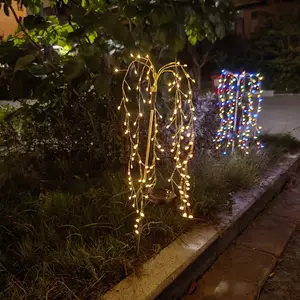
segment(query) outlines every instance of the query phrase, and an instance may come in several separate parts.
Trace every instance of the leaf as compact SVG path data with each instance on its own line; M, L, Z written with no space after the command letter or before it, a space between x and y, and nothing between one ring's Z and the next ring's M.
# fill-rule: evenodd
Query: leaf
M59 21L57 17L55 16L50 16L46 19L51 22L52 25L56 24L59 25Z
M143 53L150 53L151 49L152 49L153 45L148 39L141 39L140 44L139 42L139 47L142 52L143 50Z
M94 85L99 94L106 94L109 90L109 79L107 75L101 75L103 74L95 76L94 81Z
M166 44L167 35L165 31L163 30L159 30L157 33L157 38L162 44Z
M173 47L173 51L176 53L177 53L183 50L185 43L185 39L179 36L178 36L174 38L172 42ZM197 43L197 38L196 41Z
M124 13L128 18L132 18L136 16L138 13L138 8L137 10L136 6L132 5L127 5L124 9Z
M94 31L92 32L87 34L88 38L90 43L93 44L95 40L98 35L96 31Z
M217 17L215 15L211 14L208 16L208 19L213 23L215 23L217 19Z
M32 30L38 27L43 24L45 24L45 19L40 16L29 15L24 18L24 25L28 30Z
M196 45L197 41L197 36L195 35L190 35L188 38L189 41L193 46Z
M215 33L216 31L216 35L219 36L217 37L221 39L224 38L225 34L225 28L223 24L222 23L218 23L216 26Z
M67 62L64 66L63 68L65 76L68 81L71 81L79 77L84 69L85 68L84 61L81 57L75 57Z
M18 59L15 66L15 71L26 69L28 65L30 65L35 59L34 55L30 54L29 54L27 55L26 55Z
M167 9L166 8L162 14L161 14L159 22L160 25L163 25L173 21L174 17L174 15L172 11L173 10Z
M154 25L156 26L160 24L160 11L156 10L151 13L151 18Z
M127 27L123 26L119 19L119 15L116 13L106 12L101 15L101 19L99 20L99 24L100 24L104 27L108 34L110 34L112 38L118 41L126 42L128 35L128 31Z

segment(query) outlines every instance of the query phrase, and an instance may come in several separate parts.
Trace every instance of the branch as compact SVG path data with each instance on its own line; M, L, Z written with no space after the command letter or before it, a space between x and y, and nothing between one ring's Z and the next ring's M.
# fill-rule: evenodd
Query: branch
M197 54L195 50L195 47L188 42L188 50L191 55L193 62L198 68L199 66L199 64L197 60Z
M42 49L42 47L34 41L31 37L27 32L25 27L24 26L20 21L20 20L17 15L14 9L11 4L9 5L8 5L6 0L4 0L5 4L9 7L16 21L20 27L23 32L27 37L33 45L39 49Z
M207 61L208 56L210 51L208 50L207 50L204 55L202 59L202 63L200 64L200 68L202 68L205 64Z

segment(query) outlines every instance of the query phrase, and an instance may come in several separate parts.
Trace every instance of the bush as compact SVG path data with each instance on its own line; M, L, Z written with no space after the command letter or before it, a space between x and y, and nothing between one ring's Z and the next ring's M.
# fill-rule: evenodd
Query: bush
M186 225L186 221L178 218L175 210L159 206L154 206L149 209L144 226L144 234L141 241L141 256L136 259L135 236L132 232L132 211L131 206L126 200L124 192L125 188L122 176L116 176L106 178L105 187L93 188L82 194L76 195L65 192L41 192L37 198L23 195L22 200L16 198L3 201L1 212L0 248L1 252L0 263L2 267L1 288L1 299L42 299L46 296L50 299L96 299L102 293L129 274L133 272L139 261L145 259L158 251L181 233Z
M194 165L193 172L194 184L193 199L195 215L211 215L218 210L225 210L231 206L231 200L233 193L239 190L248 188L255 183L261 173L268 165L270 161L268 157L264 152L258 153L254 150L248 155L236 153L231 156L216 157L208 156L202 159Z
M61 161L45 160L45 156L40 156L29 153L16 156L7 156L1 160L0 193L1 197L0 224L0 265L2 269L0 296L1 299L65 299L96 299L111 287L132 272L137 272L141 263L158 252L200 218L207 215L211 216L214 212L230 208L232 193L252 185L268 162L263 153L255 156L255 152L248 156L236 153L231 157L215 157L208 155L201 159L196 158L192 165L194 222L180 217L176 202L165 205L147 204L140 245L140 255L136 258L136 240L132 229L133 209L127 199L127 186L124 181L124 173L110 171L94 173L87 177L70 176L69 164L75 164L71 161Z
M128 200L128 188L125 182L126 173L121 162L123 153L125 158L126 149L107 149L108 144L116 147L121 143L121 139L116 141L117 131L116 123L110 122L108 118L98 119L97 128L101 134L101 143L90 145L95 132L83 132L86 122L84 113L75 114L79 121L78 127L64 115L57 124L52 118L43 122L36 122L36 115L27 114L25 119L22 109L7 115L1 123L7 127L1 134L8 146L0 157L0 195L1 199L0 220L0 298L5 300L34 299L97 299L111 287L132 272L138 272L141 263L157 253L203 216L211 216L214 212L230 208L232 194L240 189L247 188L255 182L269 161L263 152L257 154L256 150L247 156L237 152L229 157L220 157L209 151L212 144L200 139L213 131L205 131L205 126L217 125L213 101L202 103L209 113L208 117L199 118L197 125L197 138L195 159L191 165L192 177L194 181L192 185L193 206L195 220L183 219L178 212L176 200L168 204L162 205L147 203L140 244L139 257L136 256L136 238L133 232L132 223L135 214ZM170 169L170 161L168 157L159 165L159 177L166 179L165 173ZM111 151L116 161L108 161L107 151ZM33 114L37 113L37 107L28 108ZM3 134L12 131L10 140ZM161 179L159 188L165 188ZM163 137L167 143L167 132ZM72 142L76 136L78 143ZM70 121L72 126L65 126Z
M269 152L274 153L274 155L280 155L283 153L295 153L300 151L300 141L298 140L289 133L281 133L275 134L263 133L260 138L262 142L262 143L266 145Z

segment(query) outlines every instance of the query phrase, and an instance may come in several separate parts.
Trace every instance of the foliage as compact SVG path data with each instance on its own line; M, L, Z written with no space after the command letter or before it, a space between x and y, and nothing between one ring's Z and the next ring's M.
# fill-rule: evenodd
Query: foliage
M101 185L90 189L83 193L75 195L67 192L43 191L39 195L29 194L20 194L15 198L2 201L0 238L1 244L0 248L2 254L0 259L1 273L1 299L68 299L98 299L102 293L134 270L138 262L135 256L135 239L132 233L131 214L130 204L124 200L124 194L118 192L125 188L121 178L117 175L108 176L101 180ZM142 255L139 259L144 259L152 255L182 231L185 221L175 219L175 212L169 209L154 208L145 226L144 237L142 241ZM19 174L27 178L35 179L30 170L18 170ZM11 171L16 176L16 167ZM29 186L34 187L30 181Z
M216 132L218 128L219 124L219 118L217 102L218 101L216 96L212 94L207 93L205 97L198 97L194 100L195 112L198 118L195 122L196 149L197 155L210 153L214 153L215 147L215 143L214 141Z
M214 62L217 68L222 69L226 68L236 72L244 70L252 72L261 72L264 76L264 86L269 89L275 89L279 91L290 92L298 92L300 79L298 72L300 60L300 50L299 43L300 39L299 22L299 17L296 12L292 13L286 13L283 11L275 15L264 13L260 13L259 19L260 23L249 39L246 39L239 36L227 36L224 40L216 42L214 53Z
M0 299L30 299L98 299L105 291L132 272L138 272L140 264L158 252L186 229L193 224L178 216L175 203L164 205L148 204L141 242L140 258L135 257L135 239L132 230L132 213L131 204L126 200L128 195L122 172L93 173L90 177L79 174L66 179L65 173L72 174L68 167L81 169L82 165L76 166L68 160L53 160L45 161L45 157L31 154L3 157L0 161L0 195L1 199L0 222L0 255L1 277ZM269 160L262 153L258 156L253 154L248 156L218 157L207 156L202 160L196 160L192 167L194 181L192 185L195 214L195 223L200 218L219 210L230 209L232 193L240 189L246 188L255 182Z
M112 68L128 63L129 52L151 53L160 62L183 53L188 43L195 44L199 41L213 41L223 37L233 14L231 1L200 1L196 2L182 1L130 1L76 1L51 1L52 9L56 12L56 16L30 15L19 21L18 34L0 44L0 97L6 100L11 99L21 101L24 107L11 115L10 119L18 118L24 120L20 138L17 134L16 143L23 148L26 142L26 151L37 151L44 153L46 149L65 154L77 152L104 158L103 163L123 163L127 153L123 146L123 138L120 132L122 124L114 112L121 98L120 79L112 75ZM41 5L39 0L26 0L19 3L36 13ZM13 8L10 1L4 1L5 13L13 14ZM26 105L24 99L37 99L34 105Z
M215 68L215 71L218 72L223 69L229 70L235 73L240 73L243 71L251 72L253 73L257 72L257 62L253 58L251 45L249 40L241 36L231 34L226 36L223 40L220 40L216 42L212 51L212 60L213 64L212 68Z
M298 73L300 60L300 47L299 15L296 9L293 13L282 10L274 14L259 12L259 24L249 38L233 35L228 35L222 40L218 40L215 44L211 55L214 67L219 71L221 69L228 69L234 72L240 72L244 70L251 72L261 72L264 76L264 87L283 92L297 92L299 89L300 78Z
M136 269L140 262L135 256L135 244L132 232L131 216L132 210L126 201L127 193L123 180L123 167L127 153L121 132L122 125L119 116L114 113L121 97L118 78L112 75L112 69L127 64L130 52L147 52L158 60L158 65L171 57L185 55L188 43L194 46L197 42L214 41L223 36L232 13L231 1L160 1L140 0L132 1L76 0L52 1L51 5L57 16L37 16L41 2L37 0L23 0L18 3L36 13L18 21L18 33L0 44L0 98L7 100L18 100L22 104L20 108L10 111L1 111L0 156L0 195L1 199L0 222L0 245L1 299L96 299L112 285ZM176 217L176 204L168 206L148 205L141 243L141 260L150 257L181 233L187 227L185 221ZM0 0L1 7L5 13L15 15L10 0Z
M263 70L266 75L272 77L271 87L276 88L282 91L288 91L293 92L299 89L300 78L298 72L300 64L300 43L299 16L297 12L290 13L286 13L283 11L277 16L270 15L264 16L264 21L253 34L252 39L252 47L254 57L258 63L257 66Z
M64 10L64 17L59 18L52 16L45 18L40 16L30 15L25 18L22 25L29 36L15 37L5 44L0 52L0 56L4 63L8 63L7 75L17 72L25 87L24 80L38 77L42 83L52 81L58 87L63 86L63 82L54 81L58 74L65 76L67 84L80 93L90 88L93 82L100 94L108 92L111 74L109 70L112 65L119 65L128 55L132 51L137 50L146 53L158 54L158 58L169 56L173 57L184 49L187 38L193 46L199 41L205 40L214 41L218 38L223 38L233 11L230 0L221 2L209 1L190 2L184 1L133 1L129 4L124 0L118 1L108 1L60 3ZM35 0L21 3L36 11L39 7L40 3ZM63 46L64 57L57 55L52 46ZM34 97L42 96L38 90L31 86L30 91ZM12 9L8 2L4 6ZM14 49L16 53L10 53L9 49ZM19 96L11 94L12 98ZM24 97L24 92L19 93ZM30 46L27 42L31 42Z
M193 192L194 214L198 215L212 215L214 211L219 210L225 211L231 207L233 193L239 190L248 188L252 185L256 183L262 171L269 165L271 156L268 155L264 152L257 153L256 149L251 149L249 156L242 153L235 153L230 156L223 156L217 157L207 156L199 160L196 167L198 168L193 170L194 186Z
M277 134L263 133L260 138L262 143L268 147L269 151L273 151L278 153L280 154L289 152L290 153L295 153L300 151L300 141L298 140L293 136L289 133L279 133Z

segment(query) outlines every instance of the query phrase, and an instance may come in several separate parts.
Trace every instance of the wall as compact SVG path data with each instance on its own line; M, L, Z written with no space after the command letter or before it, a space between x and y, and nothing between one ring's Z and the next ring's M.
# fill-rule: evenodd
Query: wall
M17 23L11 12L9 16L6 16L3 11L3 7L0 11L0 36L3 36L4 39L8 37L6 36L13 34L17 28ZM26 9L24 8L21 10L18 9L18 6L16 1L12 1L12 5L14 9L18 16L24 18L26 15Z

